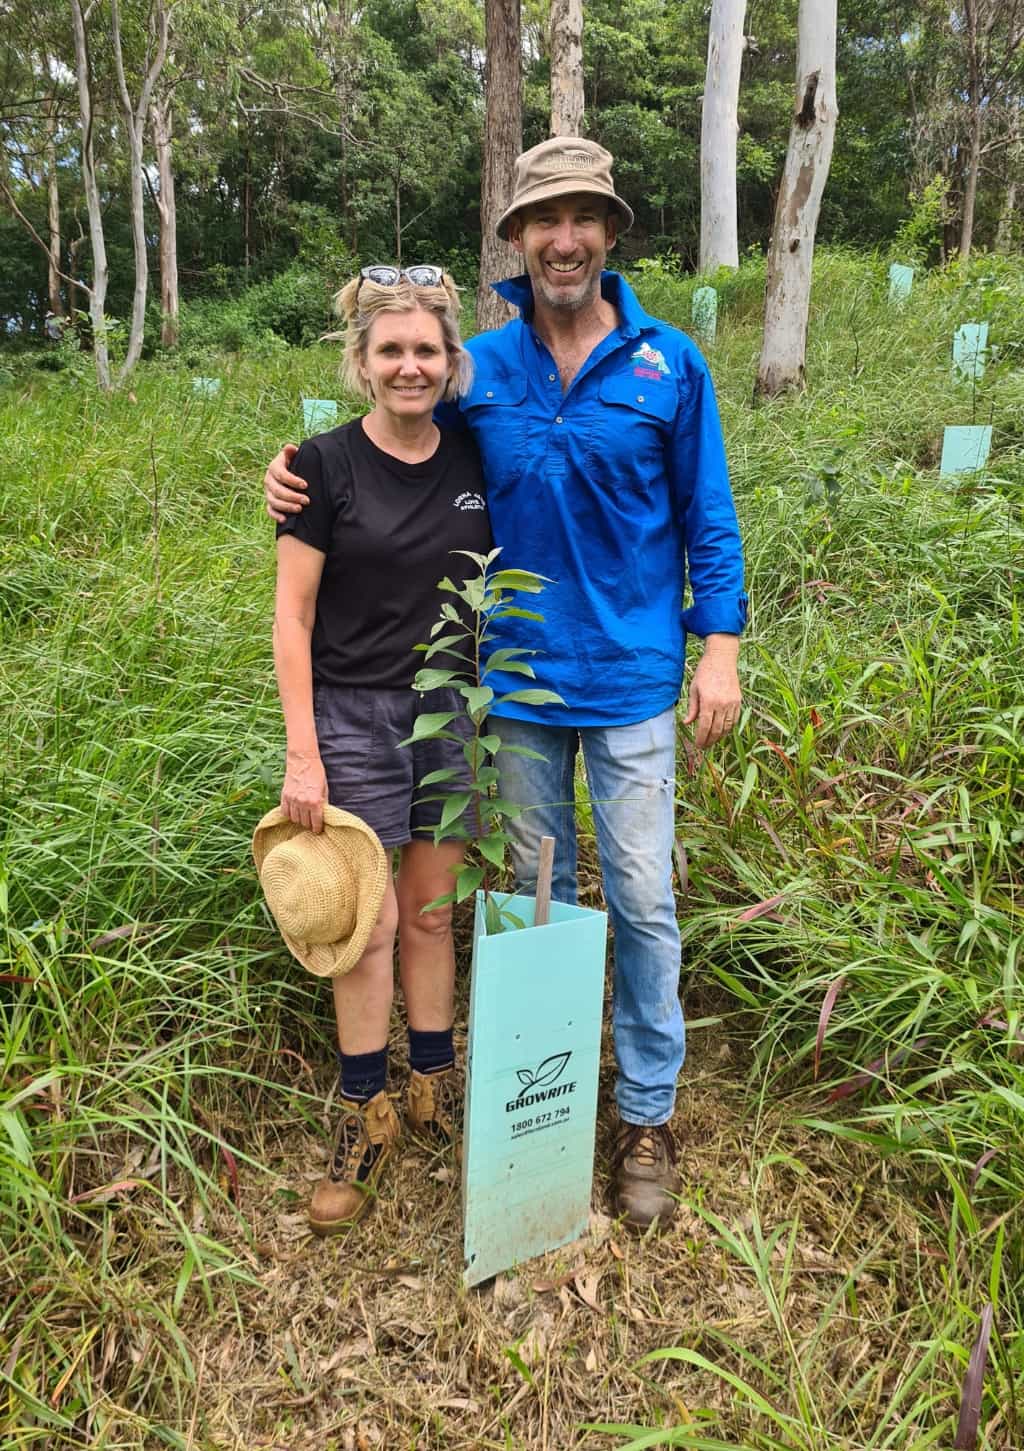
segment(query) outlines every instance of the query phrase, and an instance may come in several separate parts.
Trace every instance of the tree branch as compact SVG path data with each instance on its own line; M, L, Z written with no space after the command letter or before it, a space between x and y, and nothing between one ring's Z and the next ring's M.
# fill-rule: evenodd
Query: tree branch
M5 181L0 176L0 191L14 215L19 219L30 235L37 243L52 264L52 255L49 246L38 233L31 222L20 209ZM92 289L82 280L73 278L58 268L54 268L55 272L61 279L73 287L82 289L87 295L92 296Z

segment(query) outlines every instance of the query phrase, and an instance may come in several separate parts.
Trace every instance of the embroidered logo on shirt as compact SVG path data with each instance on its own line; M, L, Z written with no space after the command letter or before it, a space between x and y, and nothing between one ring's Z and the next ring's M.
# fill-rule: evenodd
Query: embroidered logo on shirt
M476 492L462 492L453 502L453 507L463 511L483 510L487 507L482 496Z
M634 376L649 378L656 380L666 376L670 376L670 370L661 351L644 342L637 351L631 355L631 361L638 362L643 365L633 368Z

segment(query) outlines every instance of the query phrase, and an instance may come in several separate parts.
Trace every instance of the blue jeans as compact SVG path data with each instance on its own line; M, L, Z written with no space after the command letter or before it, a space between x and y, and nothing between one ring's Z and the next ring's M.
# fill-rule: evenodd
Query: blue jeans
M614 934L613 1032L618 1071L615 1096L624 1122L658 1126L673 1115L677 1079L685 1053L684 1021L679 997L680 941L671 876L675 793L675 708L646 721L615 727L565 727L492 717L492 728L504 744L531 748L547 758L542 761L503 752L498 755L501 795L522 807L523 814L507 821L517 885L526 892L535 885L540 836L555 836L552 898L572 904L576 902L576 828L574 804L574 758L582 748L592 803L605 895Z

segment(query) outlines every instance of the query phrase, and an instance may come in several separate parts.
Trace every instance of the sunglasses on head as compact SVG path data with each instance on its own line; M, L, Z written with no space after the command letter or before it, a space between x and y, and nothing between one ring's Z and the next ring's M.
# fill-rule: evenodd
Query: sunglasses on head
M388 287L395 286L404 279L414 286L424 287L442 285L444 271L443 267L430 264L416 264L406 268L389 265L374 264L362 268L360 272L360 285L363 280L369 280L379 286Z

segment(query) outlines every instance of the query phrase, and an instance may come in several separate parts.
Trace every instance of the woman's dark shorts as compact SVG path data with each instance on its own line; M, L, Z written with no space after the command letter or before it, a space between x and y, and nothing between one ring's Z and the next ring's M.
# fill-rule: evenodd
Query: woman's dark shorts
M391 690L318 684L314 684L314 713L319 749L327 778L329 803L354 813L372 827L385 847L401 846L412 840L432 841L432 829L439 822L443 800L422 801L418 798L469 788L472 779L461 744L472 735L472 725L463 712L465 703L455 690L441 689L421 694L412 690ZM460 741L428 740L400 748L399 743L411 736L417 715L452 710L460 712L446 729L460 736ZM419 783L431 772L454 767L460 774L446 783L421 789Z

